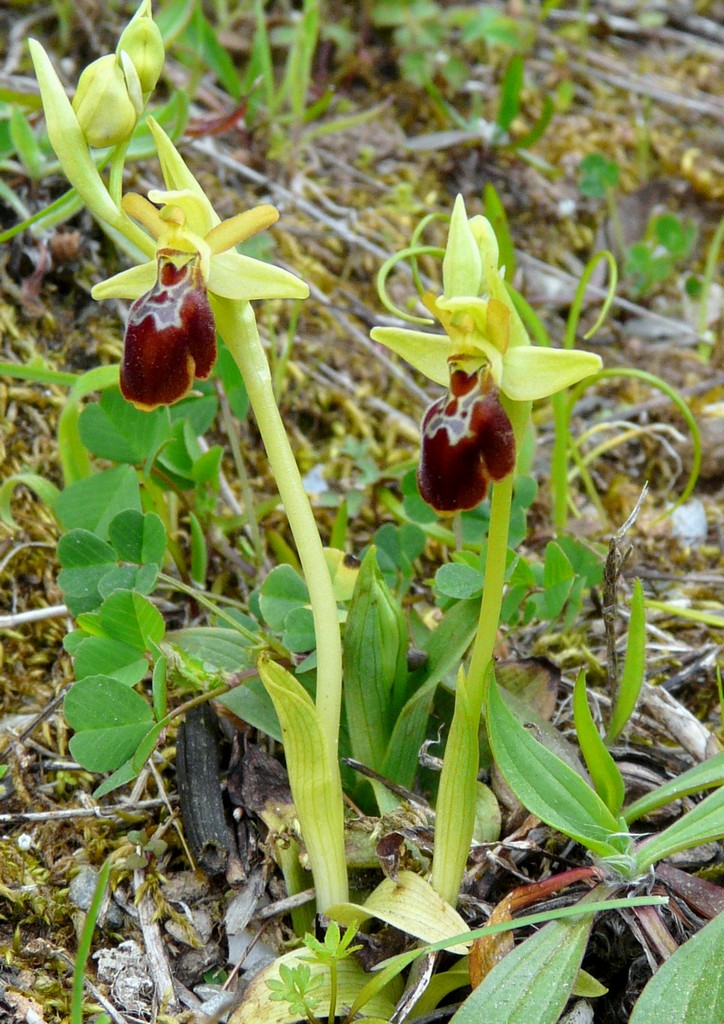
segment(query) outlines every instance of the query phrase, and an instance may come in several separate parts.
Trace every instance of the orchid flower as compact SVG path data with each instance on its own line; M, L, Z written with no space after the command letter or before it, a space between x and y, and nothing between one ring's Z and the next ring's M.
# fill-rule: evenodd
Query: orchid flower
M124 195L121 206L126 213L144 227L155 243L155 257L142 265L129 269L92 288L93 298L135 298L129 314L120 379L122 394L140 408L149 409L176 401L190 391L194 377L207 378L216 360L216 334L209 296L245 301L268 298L306 298L309 286L287 271L236 252L234 246L278 220L278 211L272 205L261 205L221 222L204 192L160 126L151 117L147 120L155 141L167 190L150 190L147 199L134 193Z
M306 298L308 285L287 271L236 252L235 247L255 233L269 227L279 218L276 208L265 204L221 221L205 193L162 128L150 116L146 119L158 152L166 190L150 190L147 199L133 192L124 196L118 206L112 198L90 154L84 130L41 44L31 40L31 49L46 114L49 137L66 176L98 219L122 234L150 259L96 286L91 293L95 299L126 298L135 300L129 313L120 378L122 394L144 411L177 401L190 391L194 378L207 379L216 361L216 332L212 307L214 297L243 301L268 298ZM95 124L98 133L104 125Z
M462 197L456 197L443 264L443 294L439 298L425 292L421 300L445 330L442 334L392 327L378 327L371 332L372 338L400 355L436 383L447 387L447 394L429 406L422 420L422 451L418 477L421 496L440 513L473 508L484 498L490 481L499 481L514 471L516 455L515 433L511 423L512 403L526 403L549 396L597 372L602 363L598 355L580 351L533 347L498 270L498 244L491 224L483 215L468 219Z

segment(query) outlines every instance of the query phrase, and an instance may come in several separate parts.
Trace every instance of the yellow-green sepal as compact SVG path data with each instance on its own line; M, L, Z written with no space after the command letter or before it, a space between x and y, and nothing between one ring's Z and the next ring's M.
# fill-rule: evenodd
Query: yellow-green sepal
M550 396L599 371L603 363L598 355L586 351L544 348L527 345L509 348L504 358L503 369L502 390L512 401L532 401Z
M442 266L443 292L445 298L464 296L476 297L480 295L483 280L480 250L470 227L463 198L459 193L456 198L451 218L448 239Z
M210 264L208 287L210 292L225 298L244 300L279 298L307 298L309 294L309 287L304 281L284 269L235 252L226 252L212 257Z
M125 270L94 286L91 291L92 298L98 301L112 298L135 299L147 293L156 284L157 274L157 267L155 259L143 264Z
M378 327L371 330L371 337L402 357L426 376L440 385L447 386L449 382L448 358L451 352L450 339L444 335L415 331L402 328Z
M154 118L149 116L146 121L151 132L157 151L165 184L169 190L189 191L194 193L200 201L203 208L208 226L207 230L219 223L220 219L201 186L188 168L171 140Z

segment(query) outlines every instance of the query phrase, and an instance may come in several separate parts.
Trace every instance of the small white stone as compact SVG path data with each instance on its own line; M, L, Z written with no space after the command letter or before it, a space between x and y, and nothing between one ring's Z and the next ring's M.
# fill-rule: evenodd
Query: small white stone
M706 539L708 527L705 508L700 499L694 498L674 510L671 514L673 535L687 545L694 545L703 543Z

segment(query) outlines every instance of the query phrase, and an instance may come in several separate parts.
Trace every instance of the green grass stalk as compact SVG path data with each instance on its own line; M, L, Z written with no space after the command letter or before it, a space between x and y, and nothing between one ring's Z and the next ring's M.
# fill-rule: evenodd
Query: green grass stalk
M109 880L111 868L111 860L107 858L99 872L94 892L80 936L74 969L71 996L71 1024L83 1024L83 996L86 964L90 954L92 940L106 888Z

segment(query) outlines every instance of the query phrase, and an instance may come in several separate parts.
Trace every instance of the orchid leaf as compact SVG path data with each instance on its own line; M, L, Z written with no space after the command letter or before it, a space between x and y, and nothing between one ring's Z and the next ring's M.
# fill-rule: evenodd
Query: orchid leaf
M599 733L590 711L587 695L585 673L581 672L577 679L574 690L573 702L575 726L580 746L596 791L615 818L619 815L625 795L624 783L620 772Z
M441 898L429 882L413 872L405 870L398 872L396 879L385 878L362 904L347 903L335 905L328 910L328 915L340 923L349 927L356 926L373 917L426 942L435 942L448 937L462 935L468 930L464 920L451 905ZM451 952L463 955L468 951L464 945L451 947Z
M658 861L679 852L707 842L715 842L724 838L724 787L720 787L662 832L643 844L636 852L636 864L641 874Z
M610 746L616 739L628 721L635 708L644 678L645 668L645 610L643 589L639 579L634 582L629 622L626 655L618 690L617 697L605 739L606 744Z
M534 1021L538 1024L555 1024L572 992L585 951L593 919L592 915L573 922L557 921L550 923L514 949L499 962L467 999L451 1020L451 1024L477 1024L484 1020L486 1024L519 1024L523 1020Z
M304 826L303 838L315 879L318 904L324 910L339 899L338 893L347 891L347 882L343 830L343 802L340 776L337 764L333 763L314 703L297 679L263 655L258 662L259 674L273 702L281 726L288 773L298 815Z
M719 914L664 962L647 984L635 1005L630 1020L630 1024L699 1024L719 1024L724 1018L724 914Z
M630 804L625 810L624 817L629 824L656 809L692 793L724 784L724 752L720 752L706 761L692 768Z
M614 840L620 833L620 825L594 790L571 768L534 738L508 709L493 678L490 682L488 709L488 731L494 758L509 785L524 805L543 821L586 846L592 853L602 857L617 855L620 851Z

